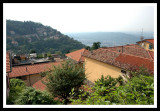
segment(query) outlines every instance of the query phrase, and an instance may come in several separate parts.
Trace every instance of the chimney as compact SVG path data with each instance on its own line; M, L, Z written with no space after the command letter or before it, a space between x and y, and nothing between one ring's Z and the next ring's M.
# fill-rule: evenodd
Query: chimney
M27 70L27 66L26 68L26 72L29 72Z
M123 52L123 45L122 47L122 54Z

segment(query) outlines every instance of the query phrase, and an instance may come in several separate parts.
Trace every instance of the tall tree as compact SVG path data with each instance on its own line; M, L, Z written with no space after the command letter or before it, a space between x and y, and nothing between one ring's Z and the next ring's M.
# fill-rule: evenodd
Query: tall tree
M92 46L92 50L94 50L100 48L100 46L101 42L94 42Z
M71 90L74 88L75 90L79 90L77 89L82 85L84 80L86 79L85 76L85 72L83 68L77 64L76 64L72 61L65 61L67 62L63 63L59 66L58 67L54 66L53 70L51 70L51 71L47 73L46 78L47 78L46 81L48 81L43 83L46 84L47 88L52 94L52 95L60 97L64 99L64 103L67 104L68 102L68 98L70 95Z

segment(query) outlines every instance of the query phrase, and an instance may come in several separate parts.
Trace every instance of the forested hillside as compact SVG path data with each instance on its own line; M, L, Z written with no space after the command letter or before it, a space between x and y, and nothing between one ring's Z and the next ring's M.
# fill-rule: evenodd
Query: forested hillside
M22 54L24 53L28 53L32 50L34 50L38 53L49 52L53 53L56 51L60 51L63 53L65 53L74 49L80 49L86 47L82 43L69 37L69 36L63 34L55 29L54 29L49 26L45 26L40 23L36 23L31 21L25 21L23 22L19 21L7 20L6 23L7 37L6 42L7 40L7 50L11 50L16 53Z

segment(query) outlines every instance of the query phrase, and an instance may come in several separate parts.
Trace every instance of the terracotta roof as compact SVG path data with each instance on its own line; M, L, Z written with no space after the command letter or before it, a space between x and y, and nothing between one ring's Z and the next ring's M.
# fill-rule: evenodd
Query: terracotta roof
M134 66L135 70L139 70L139 67L143 65L145 67L151 72L154 70L154 61L150 59L138 57L138 56L129 55L121 53L115 60L115 61L119 62L121 68L127 69L131 69L132 67L132 70Z
M82 54L89 51L87 50L83 48L83 49L78 50L70 53L66 54L66 56L78 62L84 62L84 56L83 58Z
M7 52L6 55L6 72L11 72L11 67L10 64L11 66L10 61L10 52Z
M33 88L38 89L42 91L44 91L46 89L46 85L41 82L46 80L46 78L44 76L43 78L32 85Z
M154 58L154 51L148 51L150 55L152 58L153 60Z
M147 41L153 44L154 44L154 39L145 39L145 41Z
M114 65L114 66L126 69L130 69L131 71L131 68L136 67L136 71L137 70L139 66L144 65L145 67L153 72L154 68L153 70L154 63L153 59L146 58L139 56L131 54L119 52L120 51L114 51L110 49L100 48L96 50L94 50L91 52L84 53L83 56L97 60L108 64Z
M144 40L136 42L136 43L143 42L144 41L149 42L153 44L154 44L154 39L144 39Z
M9 76L11 78L15 77L28 75L35 74L47 71L49 71L49 67L50 68L54 65L55 66L60 65L60 62L49 62L47 63L43 63L28 65L18 66L12 67L12 71Z
M134 44L130 44L130 45L119 46L111 47L107 47L102 49L107 49L112 51L123 52L124 53L133 55L146 58L151 59L153 59L150 55L148 50L146 50L138 45Z

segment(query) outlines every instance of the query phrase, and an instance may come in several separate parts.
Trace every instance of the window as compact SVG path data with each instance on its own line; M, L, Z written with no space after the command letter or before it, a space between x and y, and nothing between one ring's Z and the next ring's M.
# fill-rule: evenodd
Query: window
M121 70L121 73L126 74L126 71L125 70Z
M154 48L153 47L150 43L149 48L150 49Z

